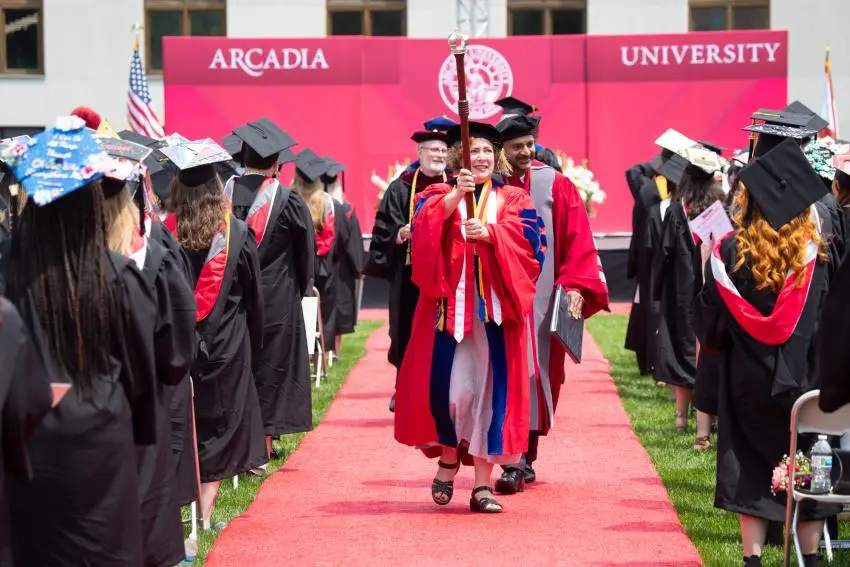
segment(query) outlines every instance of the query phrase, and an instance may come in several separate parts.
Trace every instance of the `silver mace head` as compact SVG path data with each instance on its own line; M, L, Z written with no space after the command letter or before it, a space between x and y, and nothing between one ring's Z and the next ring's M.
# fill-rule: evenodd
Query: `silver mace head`
M468 36L460 33L457 30L451 34L448 39L448 43L450 47L453 54L461 54L465 53L466 48L468 41Z

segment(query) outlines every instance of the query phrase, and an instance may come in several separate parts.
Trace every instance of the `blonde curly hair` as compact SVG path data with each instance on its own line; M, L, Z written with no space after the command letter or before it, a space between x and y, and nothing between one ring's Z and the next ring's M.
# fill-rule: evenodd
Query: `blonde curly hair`
M795 287L801 287L806 283L805 272L805 259L807 243L811 238L818 246L818 257L825 261L829 258L824 251L824 241L817 229L808 208L777 230L770 225L755 201L751 201L749 192L743 183L739 182L738 190L735 195L732 219L736 227L737 261L733 270L737 271L748 263L758 290L768 289L774 293L779 293L785 283L789 271L796 275ZM749 224L744 224L750 210Z

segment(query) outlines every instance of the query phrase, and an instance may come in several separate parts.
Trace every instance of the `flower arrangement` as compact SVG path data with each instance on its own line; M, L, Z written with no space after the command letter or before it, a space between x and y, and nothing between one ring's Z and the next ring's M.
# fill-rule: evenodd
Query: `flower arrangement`
M402 162L397 162L393 165L388 167L386 179L381 177L373 170L371 177L372 182L379 190L377 200L379 205L390 183L399 177L411 163L409 158Z
M811 461L801 451L797 451L795 462L794 485L795 489L804 489L810 486L812 475ZM774 495L787 491L788 483L788 472L789 458L786 454L780 463L774 468L771 481L771 493Z
M589 160L583 159L581 165L576 165L573 158L557 149L556 154L560 161L562 166L562 173L574 183L577 188L589 215L593 216L594 212L593 208L593 204L600 204L604 203L607 196L598 183L594 178L594 173L588 168Z

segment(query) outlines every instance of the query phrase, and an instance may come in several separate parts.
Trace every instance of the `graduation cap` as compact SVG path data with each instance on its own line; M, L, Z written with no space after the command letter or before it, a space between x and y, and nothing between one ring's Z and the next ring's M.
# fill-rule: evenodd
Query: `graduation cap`
M722 153L725 148L709 142L701 140L697 140L698 144L707 149L719 155L722 155Z
M32 201L39 206L47 205L99 179L103 174L103 163L107 157L94 137L89 132L81 118L74 116L58 117L54 127L33 137L27 145L16 144L4 150L4 155L18 154L9 162L14 174L27 192Z
M410 139L417 143L421 143L434 140L446 142L446 133L442 131L436 130L427 130L425 131L420 131L414 132Z
M850 188L850 153L844 153L842 154L838 154L833 157L832 163L835 173L835 180L844 188Z
M530 135L536 135L541 118L536 116L519 115L507 118L498 123L496 128L501 135L503 142Z
M728 162L720 156L719 153L703 146L693 146L682 151L679 155L687 160L689 164L704 174L711 175L723 171Z
M313 183L328 172L331 169L328 161L320 157L311 148L305 148L295 157L296 174L309 183Z
M665 148L661 148L663 149L651 159L649 163L654 172L659 173L661 168L666 160L668 160L675 153Z
M325 175L329 177L336 177L340 173L345 170L345 165L332 158L328 156L323 156L328 165L328 170Z
M804 147L804 153L810 165L821 178L830 181L834 180L835 170L833 163L833 159L837 152L838 147L834 143L823 140L813 140Z
M178 178L185 186L194 187L206 183L216 175L214 164L230 160L232 156L225 151L217 142L210 138L185 143L179 145L162 148L162 152L178 169Z
M786 107L783 111L801 115L809 116L809 122L805 125L818 131L829 126L829 123L819 115L799 101L795 100Z
M244 142L243 151L243 161L246 165L250 164L259 165L272 160L270 158L276 157L275 161L280 162L281 153L295 145L296 141L269 118L261 118L233 130L233 134ZM284 157L289 158L294 157L290 151Z
M827 193L827 189L810 165L802 150L793 139L786 138L741 171L738 177L745 185L767 220L774 229L778 230Z
M221 144L228 153L233 157L234 161L241 163L243 149L242 140L234 134L227 135L221 140Z
M699 144L683 134L672 128L669 128L655 140L655 144L673 153L678 153L689 147L693 147Z
M480 122L470 121L469 124L470 138L479 138L487 140L492 144L496 150L501 150L503 143L502 136L497 128L489 124ZM461 142L461 129L459 124L449 129L446 134L446 141L449 147L451 147Z
M660 168L659 173L661 175L671 182L677 185L681 183L685 170L689 164L688 160L680 155L675 154L668 158Z
M507 115L511 115L515 114L520 115L527 115L537 111L536 107L530 104L511 96L509 96L495 101L494 104L501 107L503 110L503 114Z
M427 121L423 125L425 130L430 131L439 131L444 132L453 126L458 124L444 115L432 119Z
M121 130L118 134L121 139L127 140L153 149L157 149L166 146L166 142L159 140L157 140L130 130Z

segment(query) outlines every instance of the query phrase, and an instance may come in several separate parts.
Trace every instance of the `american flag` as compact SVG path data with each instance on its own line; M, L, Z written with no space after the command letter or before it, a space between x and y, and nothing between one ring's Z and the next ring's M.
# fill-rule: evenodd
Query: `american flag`
M154 108L148 87L147 80L139 53L139 43L138 38L135 42L130 68L128 99L128 119L131 129L136 133L160 140L165 135Z

